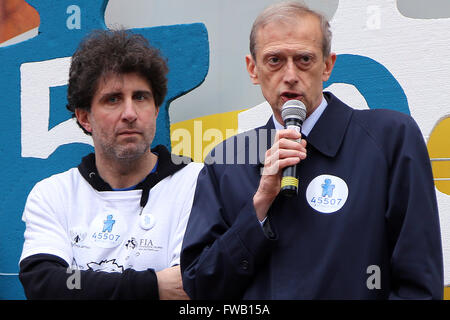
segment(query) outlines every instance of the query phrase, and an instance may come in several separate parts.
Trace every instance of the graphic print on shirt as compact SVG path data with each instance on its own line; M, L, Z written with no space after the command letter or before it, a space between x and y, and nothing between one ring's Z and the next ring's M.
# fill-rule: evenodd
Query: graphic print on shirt
M84 248L89 248L89 246L87 246L85 241L87 237L87 233L85 229L79 228L73 228L69 230L70 237L71 239L71 243L73 247Z
M97 262L93 262L87 263L88 269L94 271L115 272L123 272L124 268L116 263L116 259L111 259L109 260L103 260L98 263Z
M120 215L115 211L110 209L106 209L103 214L99 214L94 220L91 225L89 233L88 233L90 241L97 246L103 248L112 248L117 246L125 240L124 236L127 227L126 223L122 220Z
M132 237L126 241L124 246L125 246L127 250L137 250L137 251L142 253L145 251L149 252L150 251L157 252L163 249L163 247L159 245L156 244L153 239L147 238L138 238ZM139 255L140 253L136 254Z
M312 208L320 213L328 214L335 213L343 207L347 199L349 191L346 182L342 179L336 176L330 175L320 175L313 179L309 184L306 191L306 198L308 203Z
M127 241L125 245L126 248L129 249L135 249L137 245L136 240L133 236L132 238Z

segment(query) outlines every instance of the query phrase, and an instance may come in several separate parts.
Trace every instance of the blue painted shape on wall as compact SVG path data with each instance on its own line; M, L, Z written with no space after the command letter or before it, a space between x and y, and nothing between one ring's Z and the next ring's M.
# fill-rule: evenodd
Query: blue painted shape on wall
M372 59L367 57L356 55L346 54L342 54L337 57L336 63L332 72L330 79L324 83L324 88L334 83L344 83L354 85L362 95L371 109L389 109L398 111L410 115L409 107L406 95L401 86L395 78L383 65Z
M62 106L61 102L66 100L67 96L67 85L64 86L50 87L50 105L49 120L49 124L48 129L51 129L60 123L67 120L71 118L71 112Z
M81 14L81 29L67 29L66 22L70 15L66 13L67 8L73 4L73 0L44 1L38 0L27 1L39 12L41 23L38 36L24 42L0 49L0 92L2 96L0 100L0 116L2 135L0 143L2 190L0 196L0 273L18 273L18 261L22 250L24 226L21 218L27 195L35 183L55 173L61 172L78 165L82 156L94 150L90 145L75 143L60 146L47 159L25 158L21 157L21 90L20 67L23 63L42 61L71 56L82 38L93 29L105 29L104 16L107 1L78 0L77 4ZM171 101L197 87L204 81L209 68L209 45L206 27L200 23L195 24L164 26L151 28L133 29L132 31L144 35L154 46L159 48L168 61L170 71L168 75L168 93L159 113L157 121L157 130L153 145L163 144L170 148L170 123L168 109ZM49 127L55 126L58 121L64 121L67 114L65 108L66 100L61 93L61 87L50 91L51 111ZM25 297L17 277L0 276L0 299L20 299Z

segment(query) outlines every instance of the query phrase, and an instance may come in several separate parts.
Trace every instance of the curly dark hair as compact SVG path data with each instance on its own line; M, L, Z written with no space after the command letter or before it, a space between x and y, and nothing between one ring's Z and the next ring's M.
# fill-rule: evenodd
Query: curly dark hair
M135 72L143 76L148 82L152 90L156 107L161 106L167 92L167 74L168 70L166 61L161 55L158 49L152 47L146 39L141 35L122 30L95 30L82 41L72 57L69 76L67 99L68 99L67 109L72 112L72 117L75 117L75 109L83 109L90 111L93 97L98 87L100 79L111 74L123 74ZM86 134L90 134L76 121Z

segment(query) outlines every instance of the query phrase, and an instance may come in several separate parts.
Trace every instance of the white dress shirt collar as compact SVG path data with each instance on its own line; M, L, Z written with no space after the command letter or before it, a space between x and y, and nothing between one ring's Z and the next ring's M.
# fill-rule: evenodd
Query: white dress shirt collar
M322 96L322 100L320 104L312 114L308 117L307 117L303 123L302 128L302 134L308 136L317 121L327 106L328 104L324 96ZM274 115L272 115L274 124L276 130L284 129L284 126L280 124L277 120Z

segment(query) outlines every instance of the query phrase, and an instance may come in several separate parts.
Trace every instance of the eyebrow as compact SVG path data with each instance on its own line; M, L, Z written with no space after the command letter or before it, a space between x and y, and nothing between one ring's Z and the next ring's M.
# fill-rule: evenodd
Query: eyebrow
M141 94L145 94L151 96L154 94L149 90L135 90L137 91L133 91L133 95L138 94L138 93Z
M101 101L108 98L112 96L119 96L123 94L122 91L118 90L119 91L111 90L113 91L109 91L102 93L100 97L99 96L99 101ZM147 95L149 96L153 96L152 92L149 90L144 89L140 90L137 90L133 91L132 95L141 94Z
M265 58L269 56L273 56L284 55L284 50L280 50L276 49L275 50L271 50L264 53L263 54L263 58ZM317 55L313 52L309 50L297 50L299 51L295 51L294 56L306 56L304 55L313 56Z
M275 55L279 55L283 52L280 50L270 50L268 51L267 51L263 53L263 57L265 57Z

